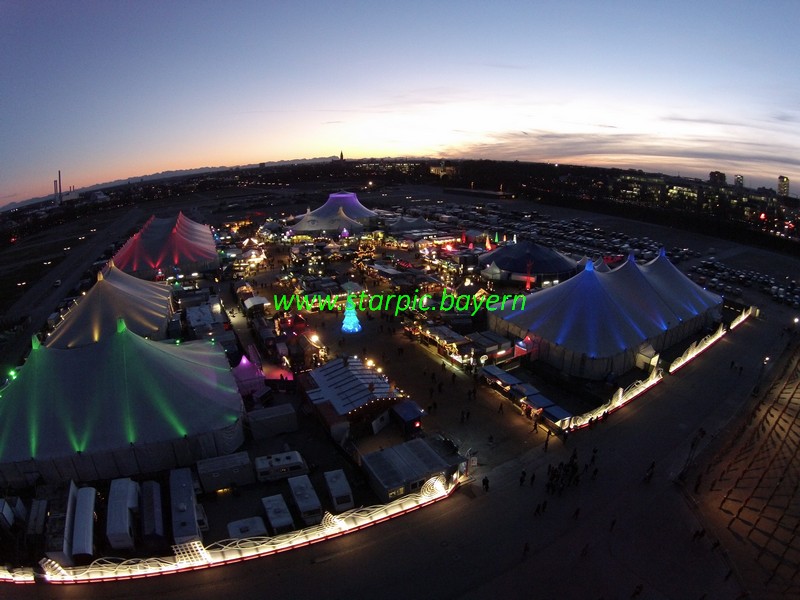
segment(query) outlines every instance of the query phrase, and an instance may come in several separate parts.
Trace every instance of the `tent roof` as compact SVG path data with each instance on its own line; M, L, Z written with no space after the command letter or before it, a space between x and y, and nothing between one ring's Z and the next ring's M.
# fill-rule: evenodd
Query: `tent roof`
M310 372L311 377L318 387L306 391L309 398L313 403L329 402L339 415L344 415L367 404L371 401L379 398L396 397L396 394L386 379L374 370L367 367L358 359L352 357L346 361L341 358L337 358Z
M331 215L320 215L315 211L305 215L296 223L289 228L296 232L325 231L340 231L346 229L350 232L360 232L365 228L362 224L345 214L343 207L339 206L336 212Z
M425 229L430 229L435 226L423 217L409 217L401 216L395 220L387 222L388 228L391 231L405 231Z
M257 305L269 305L270 303L268 299L262 296L259 295L244 299L245 309L249 310Z
M518 242L499 246L495 249L480 256L479 263L484 268L493 262L498 268L508 272L524 274L528 272L528 266L530 262L531 273L554 273L575 272L577 262L550 248L536 243L530 240L523 239Z
M178 345L145 340L126 328L121 320L117 333L102 337L98 343L67 350L36 345L16 378L2 393L0 404L0 462L63 457L78 452L101 452L141 444L165 441L227 428L242 415L242 402L225 356L219 346L201 341Z
M204 269L217 266L219 261L213 236L209 228L188 218L181 212L174 218L157 218L153 216L147 221L140 231L130 238L114 257L115 264L123 271L149 276L161 269L179 268L183 270Z
M721 297L698 288L679 271L662 255L644 267L640 267L631 259L618 268L606 273L598 272L591 261L586 263L585 269L572 278L555 286L527 296L525 306L521 310L501 309L496 313L517 326L553 343L593 358L612 356L628 349L635 349L643 342L679 325L681 321L697 316L721 305ZM687 310L695 300L699 304L697 309Z
M245 355L243 355L238 365L231 370L241 395L252 393L265 389L266 384L263 372Z
M330 194L325 204L310 213L313 216L318 219L324 219L336 216L341 208L347 217L354 219L365 219L378 216L375 212L363 206L355 193L342 191L336 193Z
M721 297L709 291L697 284L687 277L676 267L667 258L663 249L661 249L658 256L651 261L640 267L650 283L675 314L682 320L690 319L721 304Z
M105 269L98 274L98 281L69 313L65 319L47 340L46 346L56 348L74 348L97 342L106 334L113 335L116 330L118 319L122 318L134 333L141 336L157 339L163 335L169 317L172 312L170 289L163 284L139 279L120 271L111 261Z

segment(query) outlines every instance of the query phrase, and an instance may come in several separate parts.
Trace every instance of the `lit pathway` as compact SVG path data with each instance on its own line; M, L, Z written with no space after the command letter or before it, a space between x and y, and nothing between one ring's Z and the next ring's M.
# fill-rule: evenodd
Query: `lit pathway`
M776 598L800 595L800 540L797 536L800 525L800 368L800 350L795 339L793 351L782 363L775 365L778 377L742 420L721 449L706 464L699 474L710 483L707 493L700 485L702 510L720 531L720 538L740 557L736 560L743 578L751 589L763 587Z

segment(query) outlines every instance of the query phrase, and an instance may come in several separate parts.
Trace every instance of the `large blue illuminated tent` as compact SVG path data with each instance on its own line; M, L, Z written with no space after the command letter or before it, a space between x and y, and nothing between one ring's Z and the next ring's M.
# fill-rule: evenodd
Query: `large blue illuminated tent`
M0 394L0 486L23 487L40 481L55 483L68 480L85 481L123 477L194 464L199 459L232 453L243 443L242 417L244 408L224 352L213 343L197 341L179 345L147 340L129 331L121 320L117 332L104 336L96 343L72 349L50 348L36 344L17 376Z
M722 298L696 285L671 264L663 253L641 268L631 258L618 268L608 272L598 272L590 260L582 271L567 281L527 296L524 309L519 301L513 310L509 302L506 308L488 312L490 329L508 337L518 337L530 351L532 359L542 361L569 375L590 379L603 379L612 374L622 374L635 367L637 354L653 349L659 351L690 336L720 319Z

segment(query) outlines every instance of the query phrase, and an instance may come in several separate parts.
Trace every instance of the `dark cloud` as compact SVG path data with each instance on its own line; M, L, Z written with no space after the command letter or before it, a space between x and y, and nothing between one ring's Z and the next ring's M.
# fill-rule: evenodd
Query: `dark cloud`
M796 115L791 114L784 112L780 112L772 115L771 118L774 121L784 123L794 123L800 121Z
M542 131L508 132L494 135L487 141L457 148L445 148L443 154L454 156L493 158L500 160L523 160L553 162L575 162L587 164L617 164L623 159L632 163L640 162L672 164L683 163L704 169L703 164L720 169L722 164L751 165L762 165L770 169L800 167L800 157L796 147L774 143L749 141L733 142L728 139L709 137L700 137L689 140L681 140L644 134L590 133L562 133Z
M743 125L743 123L735 121L728 121L720 119L704 117L693 117L675 114L671 114L660 118L662 119L660 120L674 122L681 122L716 125L737 126Z

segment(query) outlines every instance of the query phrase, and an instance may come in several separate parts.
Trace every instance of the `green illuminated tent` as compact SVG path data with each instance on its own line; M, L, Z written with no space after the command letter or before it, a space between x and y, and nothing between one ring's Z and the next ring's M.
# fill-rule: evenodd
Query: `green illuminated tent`
M121 320L115 333L105 335L96 343L68 350L35 345L24 366L0 395L0 485L20 487L39 481L54 483L67 480L87 481L120 477L194 464L198 459L231 453L243 443L242 419L243 405L225 355L213 342L192 342L179 345L146 340L132 333Z

